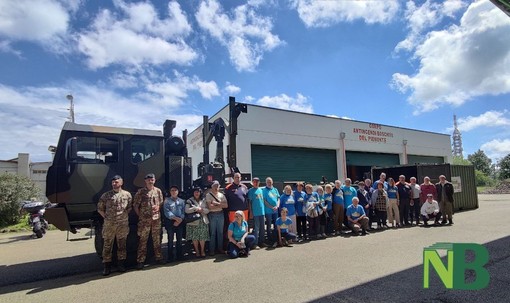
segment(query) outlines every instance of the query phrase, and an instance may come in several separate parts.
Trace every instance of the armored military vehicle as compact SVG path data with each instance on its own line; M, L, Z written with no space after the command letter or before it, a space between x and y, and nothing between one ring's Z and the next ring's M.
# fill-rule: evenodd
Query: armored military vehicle
M95 242L96 252L101 256L102 246L102 218L97 212L97 202L102 194L111 189L111 178L116 175L121 175L124 180L123 188L134 195L139 188L145 186L144 176L149 173L154 173L156 177L156 186L166 192L172 185L177 185L184 196L188 194L193 186L208 187L214 178L224 183L226 177L223 160L223 139L225 132L225 124L219 120L209 123L207 116L204 116L203 145L206 147L214 136L219 147L214 163L209 163L208 149L204 147L204 160L199 166L199 178L193 183L191 171L191 160L188 156L186 144L187 131L183 131L183 137L172 135L177 121L165 120L162 131L86 125L69 122L64 123L57 146L53 150L55 154L52 166L48 169L46 193L47 197L55 206L47 209L45 216L49 222L61 230L74 233L81 228L94 228L96 237ZM229 165L235 172L235 142L237 118L241 112L246 112L246 105L237 102L230 96L230 128L226 130L230 135L230 146ZM137 217L132 211L130 217L130 232L127 243L128 253L136 251L137 237L136 231Z

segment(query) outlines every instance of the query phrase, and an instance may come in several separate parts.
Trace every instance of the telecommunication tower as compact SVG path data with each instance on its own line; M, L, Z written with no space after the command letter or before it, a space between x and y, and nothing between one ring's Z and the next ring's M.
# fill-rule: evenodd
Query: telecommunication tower
M454 129L452 139L453 140L452 147L452 152L453 156L455 156L463 158L462 135L458 129L456 114L455 116L454 114Z

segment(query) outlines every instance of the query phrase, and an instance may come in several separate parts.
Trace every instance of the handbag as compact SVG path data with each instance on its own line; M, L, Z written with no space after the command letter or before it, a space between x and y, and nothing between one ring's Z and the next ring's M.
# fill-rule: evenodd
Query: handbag
M186 214L184 219L185 223L190 223L199 220L201 218L200 214L195 212L196 213Z
M198 220L202 217L201 216L199 213L195 212L193 213L186 213L184 219L185 223L190 223ZM194 206L191 203L189 204L192 206Z
M310 206L307 210L307 216L312 217L310 218L315 218L319 216L318 211L316 206Z

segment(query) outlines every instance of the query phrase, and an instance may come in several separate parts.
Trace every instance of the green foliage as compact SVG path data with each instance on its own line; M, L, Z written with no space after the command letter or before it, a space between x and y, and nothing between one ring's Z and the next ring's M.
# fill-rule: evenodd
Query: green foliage
M471 162L466 159L463 158L459 156L453 156L453 164L458 165L471 165Z
M494 179L480 171L475 169L475 174L476 186L480 187L481 186L487 186L491 187L495 185L496 183Z
M19 223L23 215L20 211L20 201L29 200L33 197L37 197L39 194L39 189L30 179L10 173L5 173L0 175L0 227L6 226Z
M499 165L499 178L502 179L509 179L510 177L510 154L509 154L504 157L504 158L500 160Z
M490 176L492 172L492 160L480 149L474 153L470 155L468 155L468 159L473 165L475 169L476 170L480 171L487 176Z

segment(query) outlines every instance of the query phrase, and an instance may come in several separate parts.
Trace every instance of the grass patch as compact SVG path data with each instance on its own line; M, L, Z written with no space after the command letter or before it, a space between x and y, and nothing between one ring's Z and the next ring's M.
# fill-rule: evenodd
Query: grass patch
M477 186L477 192L478 194L482 193L486 190L492 187L488 186Z
M3 227L0 227L0 233L14 232L18 232L31 231L32 229L28 222L29 216L29 214L25 214L22 218L19 223L16 224ZM49 223L49 227L48 230L56 230L57 228Z

